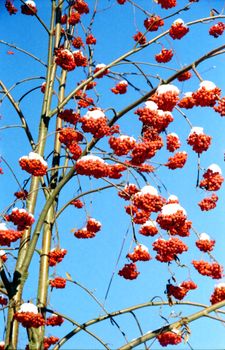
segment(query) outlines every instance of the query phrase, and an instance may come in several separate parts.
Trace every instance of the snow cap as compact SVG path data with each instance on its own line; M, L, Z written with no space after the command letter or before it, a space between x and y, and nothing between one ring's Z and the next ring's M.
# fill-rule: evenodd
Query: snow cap
M23 303L20 307L19 312L31 312L35 314L38 314L38 310L37 306L32 303Z
M186 211L181 205L174 203L170 203L172 204L167 204L162 207L162 212L161 210L162 215L171 215L177 213L178 211L182 211L185 216L187 215Z

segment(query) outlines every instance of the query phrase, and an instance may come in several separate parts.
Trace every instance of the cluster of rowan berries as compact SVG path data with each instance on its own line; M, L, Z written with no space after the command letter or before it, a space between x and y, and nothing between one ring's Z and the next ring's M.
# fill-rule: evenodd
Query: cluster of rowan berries
M52 280L49 280L49 285L53 288L61 289L65 288L66 284L66 279L65 279L61 277L56 277Z
M158 335L157 336L158 342L159 340L160 345L164 347L170 345L176 345L182 342L182 338L179 331L175 330L170 331L164 332Z
M187 245L183 243L180 239L173 237L166 240L161 238L156 240L153 244L153 250L157 251L156 259L161 262L169 262L175 260L178 254L182 254L184 252L188 250L188 249Z
M13 208L11 213L5 216L5 219L9 222L13 222L14 225L17 225L17 229L20 231L24 231L23 230L28 228L33 224L35 220L33 214L32 214L28 212L24 209L20 209L16 207L14 208Z
M23 170L27 171L30 174L34 176L42 176L46 174L48 166L46 161L44 160L42 156L34 152L30 152L28 156L23 156L20 158L19 159L19 163L22 169Z
M171 284L168 284L167 287L167 294L168 296L172 296L176 299L178 300L182 300L187 294L190 290L193 290L197 288L197 285L192 281L183 281L179 286L175 286Z
M210 197L205 198L201 200L198 204L202 211L208 211L214 209L216 206L217 200L218 202L218 197L217 195L213 193Z
M200 274L204 276L208 276L214 279L218 279L222 278L223 274L223 270L222 266L215 262L213 263L209 263L205 261L201 260L199 261L193 260L192 263L195 268Z
M64 249L55 248L51 250L48 255L49 259L49 266L55 266L56 264L61 262L67 253L67 251L68 250Z

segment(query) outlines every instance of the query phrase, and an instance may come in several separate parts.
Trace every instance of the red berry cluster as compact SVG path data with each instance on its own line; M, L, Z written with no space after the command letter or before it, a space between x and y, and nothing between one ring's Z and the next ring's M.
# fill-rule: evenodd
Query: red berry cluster
M135 263L131 263L129 264L125 264L123 268L118 272L118 275L130 280L136 279L139 274L139 271L138 273L136 265Z
M61 289L65 288L66 284L66 279L65 279L61 277L57 277L52 280L49 280L49 285L53 288Z
M133 37L134 41L138 42L140 45L144 45L146 42L147 41L145 35L141 32L140 31L136 33Z
M108 72L110 72L108 68L102 69L105 67L105 64L100 64L96 66L94 72L94 74L98 73L99 71L103 69L104 70L96 76L97 79L101 78L108 74L110 73Z
M74 206L79 209L81 209L84 205L84 204L81 200L77 199L77 200L72 201L70 204Z
M119 197L120 197L127 201L131 199L133 195L137 193L138 191L139 193L139 190L135 184L129 184L125 186L124 189L118 192Z
M111 88L111 91L115 94L125 94L127 91L128 84L127 81L123 80L119 82L119 84L118 82L114 88Z
M166 331L168 332L164 332L158 335L157 338L161 346L166 347L164 346L171 345L176 345L182 342L182 338L180 334L176 332L170 331Z
M192 95L192 93L186 95L178 102L178 106L181 108L190 109L194 107L195 105L195 100Z
M73 52L74 62L75 60L75 65L78 67L86 67L88 65L88 61L86 57L83 55L82 51L78 50Z
M155 55L155 58L158 63L165 63L169 62L172 58L173 57L173 53L172 49L162 49L160 53Z
M65 109L65 110L60 112L59 114L58 112L58 117L63 120L71 124L76 125L76 124L80 117L80 114L75 112L71 109Z
M187 158L187 153L185 152L176 152L173 157L169 157L168 162L164 165L166 166L170 169L173 170L179 168L183 168L186 162Z
M38 314L31 312L16 312L14 315L14 319L21 323L23 327L28 328L32 328L30 327L37 328L45 325L45 321L42 315L43 314L37 313Z
M100 157L98 160L98 157L86 158L89 156L86 156L79 159L76 164L76 169L77 173L81 175L92 176L96 178L106 177L108 174L108 170L107 165L105 162L104 163Z
M179 286L175 286L171 284L168 284L167 287L167 292L168 296L172 296L176 299L178 300L182 300L186 295L189 291L197 288L197 285L192 281L183 281Z
M86 227L82 228L83 229L77 230L74 234L74 235L76 238L80 238L84 239L91 238L95 237L96 233L100 231L101 229L101 223L95 219L93 218L89 218L87 221Z
M218 38L221 34L222 35L225 29L225 24L222 22L218 22L218 23L210 27L209 32L210 35L216 37L214 38Z
M190 71L186 71L186 72L179 74L177 78L178 80L178 81L182 82L188 80L192 77L192 75Z
M125 136L127 135L123 135L118 137L117 138L113 136L109 138L109 142L108 140L110 146L116 155L120 156L125 155L129 153L129 151L133 149L135 145L135 140L133 137Z
M168 126L173 120L173 117L170 112L166 111L158 110L151 110L150 108L146 107L144 108L140 108L134 113L139 115L139 120L142 121L143 125L146 126L151 127L157 131L159 133L165 130Z
M220 99L218 105L216 106L214 106L214 110L218 113L223 117L225 116L225 97L224 97Z
M184 36L189 32L189 28L186 26L185 26L183 22L176 22L178 23L173 23L170 29L169 30L169 34L174 40L177 39L179 40L180 39Z
M195 105L197 106L206 107L213 107L216 103L217 100L219 100L221 92L221 90L220 89L216 87L210 90L206 89L204 86L200 88L195 92L193 92L192 96L195 101Z
M78 11L79 14L88 14L89 12L89 8L87 3L83 0L75 0L75 2L73 6L72 7L77 11Z
M191 146L192 146L193 151L194 151L199 154L200 154L205 151L207 151L211 143L211 136L209 136L203 133L199 134L195 132L194 132L190 134L187 140L187 143Z
M97 42L96 38L91 34L89 34L88 36L87 34L86 40L86 44L89 45L95 45Z
M222 278L223 274L223 270L222 266L215 262L213 263L209 263L205 261L201 260L199 261L193 260L192 263L195 268L201 275L206 276L212 277L214 279L218 279Z
M219 190L224 180L223 176L219 173L218 172L214 172L210 169L209 169L203 174L203 178L205 178L199 183L200 188L204 188L209 191L215 191Z
M145 246L141 245L139 245L134 248L134 252L132 253L127 254L127 258L129 258L132 262L143 261L148 261L152 258L151 257L149 253L148 250Z
M32 16L36 14L37 13L37 9L35 4L34 2L30 3L28 0L25 4L21 5L21 13L27 15Z
M133 205L128 205L130 206L126 206L125 209L126 213L131 216L134 223L137 224L144 224L148 220L150 215L149 211L143 210L138 210L138 208L137 207Z
M56 264L61 262L66 254L67 254L67 250L65 249L56 249L58 248L55 249L50 251L48 255L49 259L49 266L55 266Z
M102 138L102 137L110 135L111 134L109 125L108 127L108 122L106 117L95 118L89 117L88 118L84 116L85 117L81 117L79 121L82 125L81 126L83 131L91 133L95 138Z
M221 284L223 283L220 284L216 286L215 287L213 294L211 296L210 300L211 304L215 304L217 303L225 300L225 284Z
M197 247L198 247L200 251L207 252L208 252L212 251L215 245L215 240L205 239L200 239L195 242L195 243Z
M76 66L74 58L73 53L68 50L69 49L60 48L55 50L55 56L56 54L55 63L58 65L63 69L69 71L70 71L74 70Z
M51 314L53 315L49 317L46 319L46 325L49 326L60 326L64 321L64 319L60 316L55 314Z
M181 145L178 135L172 133L167 135L167 149L169 152L173 152L177 149L179 149Z
M176 105L179 99L179 95L176 92L172 91L166 91L168 92L157 94L156 92L151 98L151 100L155 102L158 106L159 109L165 111L172 111Z
M159 212L162 208L162 207L165 203L165 199L159 195L153 195L149 193L143 193L139 192L133 196L133 203L138 209L147 211L150 215L151 212Z
M84 44L81 37L77 36L79 37L74 37L72 43L73 47L77 49L79 49L84 46Z
M175 7L177 4L176 0L157 0L157 3L161 5L161 8L167 9Z
M156 259L161 262L168 262L172 261L176 259L177 254L181 254L186 251L188 250L188 248L180 239L173 237L167 241L161 238L156 240L153 244L153 250L157 251Z
M32 214L31 214L24 209L22 209L14 208L10 214L6 216L7 221L9 221L13 222L14 225L17 225L17 229L20 231L21 231L28 228L33 224L35 220Z
M2 306L6 306L8 303L8 299L4 297L1 295L0 296L0 305Z
M152 31L157 31L159 28L160 27L164 25L164 23L163 19L160 18L162 17L155 15L154 15L150 16L151 17L145 19L144 21L144 25L147 31L154 32Z
M202 211L208 211L214 209L216 206L216 202L218 201L218 197L217 195L213 193L210 197L205 198L198 203L198 204Z
M23 170L27 171L30 174L34 176L44 176L47 172L47 165L44 164L41 160L37 159L30 159L26 157L22 157L19 159L19 163L22 169Z
M17 199L19 199L26 200L28 196L28 192L25 190L21 190L14 193L14 194Z
M73 9L72 10L68 19L68 24L73 25L73 26L79 23L80 21L80 17L81 17L79 12Z
M6 10L7 10L10 15L16 14L18 10L13 4L11 1L12 0L6 0L5 5Z
M139 233L145 236L153 236L151 237L155 236L158 232L158 228L157 230L156 224L155 222L148 220L150 221L145 222L140 228Z
M56 344L59 340L59 338L58 337L50 336L48 337L44 337L43 346L44 350L50 349L49 348L50 346Z
M22 237L23 231L19 231L11 230L10 229L4 230L0 229L0 245L3 246L10 246L11 243L16 241Z

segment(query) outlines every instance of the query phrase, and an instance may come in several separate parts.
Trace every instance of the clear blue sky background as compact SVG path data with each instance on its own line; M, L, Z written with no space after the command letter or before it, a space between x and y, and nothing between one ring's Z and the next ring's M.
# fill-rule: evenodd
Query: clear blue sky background
M65 271L69 272L73 278L87 287L103 302L113 271L115 274L105 306L108 311L113 311L150 300L157 295L157 300L166 299L164 292L167 281L170 276L167 265L153 260L138 264L139 276L135 281L129 281L117 276L117 272L127 261L125 257L132 242L132 232L128 233L118 266L116 264L123 240L130 225L128 216L124 211L124 202L117 196L115 188L85 198L88 213L103 223L102 231L93 240L76 240L70 229L82 227L85 223L86 214L72 207L65 211L58 221L61 247L68 250L68 254L56 270L57 275L65 276ZM162 168L157 171L157 175L169 191L162 190L162 195L174 194L178 196L181 204L188 212L188 217L199 232L207 232L216 242L214 254L221 264L225 264L224 186L219 192L220 199L216 209L210 212L201 212L197 204L204 196L202 190L195 188L197 173L197 156L185 142L191 128L180 115L174 112L174 122L169 126L168 131L178 133L182 142L182 150L188 151L188 160L185 168L172 171ZM96 63L108 63L133 47L134 43L132 37L137 29L143 31L143 21L147 17L128 4L120 6L114 1L100 0L99 11L93 26L93 33L97 39L94 58ZM1 39L29 51L46 62L47 52L47 35L34 17L24 16L19 13L15 16L8 16L1 1L0 6L0 23ZM188 35L179 42L164 38L159 42L166 47L175 49L174 58L168 66L176 69L191 62L213 48L224 43L224 36L216 39L208 35L209 22L191 27ZM55 290L50 294L49 306L58 311L69 315L78 322L82 323L103 313L97 304L83 291L69 282L65 290ZM225 120L208 108L194 108L186 113L194 126L202 126L207 134L213 137L212 145L208 152L201 157L201 167L206 168L212 163L218 163L224 172L223 156L225 148L224 134ZM0 44L0 77L8 88L16 82L28 77L45 77L45 68L25 55L13 49L15 55L8 55L7 51L12 49ZM190 343L193 349L224 349L225 345L224 327L220 323L204 318L190 325L192 333ZM18 160L20 156L28 154L30 147L24 136L22 129L15 128L1 131L0 138L0 152L9 162L21 183L26 179L26 174L19 169ZM141 96L129 86L129 93L123 96L112 95L110 88L114 86L113 80L106 78L97 81L97 90L100 95L99 107L104 109L112 107L118 111ZM185 307L150 308L137 311L144 332L163 326L165 321L159 315L168 318L172 311L186 315L198 309ZM220 55L200 65L198 69L204 79L212 81L222 89L222 96L225 90L224 56ZM37 89L22 101L21 106L36 139L43 95ZM198 289L188 294L187 300L208 304L215 282L209 278L201 276L191 267L191 277L198 285ZM220 12L224 5L222 0L202 0L192 6L191 10L174 17L188 21L208 16L212 7ZM122 345L124 340L117 328L107 321L89 329L96 331L113 350ZM6 166L2 164L4 171L0 184L2 211L13 199L13 193L19 188ZM99 349L100 345L93 339L81 333L66 344L65 349ZM136 137L140 134L141 124L131 110L120 122L122 132ZM32 300L36 302L36 284L38 255L36 256L30 270L30 274L23 300ZM129 340L140 335L136 323L130 314L116 319ZM182 255L181 262L190 266L191 260L205 258L195 246L195 238L193 234L184 240L189 246L189 252ZM0 126L19 123L16 114L6 100L2 103ZM132 58L140 62L156 63L153 56L161 50L161 45L155 44ZM62 191L59 208L76 193L78 186L76 180L72 179L71 183ZM43 78L19 85L12 93L16 100L32 87L41 85ZM150 12L165 16L173 12L162 10L153 1L139 0L139 4ZM50 1L37 1L38 14L48 25ZM166 78L173 72L156 66L143 66L146 73ZM82 69L69 73L67 93L84 77ZM174 82L183 92L192 91L198 88L198 79L194 76L190 81L184 83ZM178 268L173 263L169 269L176 274L177 281L181 282L188 278L189 271L185 268ZM60 327L47 329L47 333L61 337L73 327L66 322ZM105 184L101 181L82 178L81 182L83 191ZM145 93L149 89L143 77L127 76L130 81L135 84ZM153 160L165 163L170 155L164 148ZM130 72L134 69L129 65L121 65L112 69L114 73ZM139 242L149 246L152 256L151 245L154 239L138 235ZM20 345L23 349L26 339L26 333L21 331ZM39 215L43 201L41 197L34 217ZM88 24L91 15L83 15L84 25ZM13 259L9 259L9 270L12 271L14 263ZM169 18L162 29L168 29L171 22ZM178 0L179 9L185 5L186 1ZM156 340L151 349L161 349ZM189 349L189 345L178 345L178 349ZM48 145L49 150L53 139L50 135ZM72 100L67 107L76 107ZM20 6L19 0L15 0L15 6ZM0 325L3 334L3 316ZM157 79L152 79L153 85L157 84ZM151 176L148 183L154 185ZM140 178L140 185L144 187L144 182ZM100 145L106 146L106 142L101 141ZM50 129L54 131L54 120ZM78 35L83 35L79 28ZM154 36L150 33L148 39ZM90 8L93 2L89 1Z

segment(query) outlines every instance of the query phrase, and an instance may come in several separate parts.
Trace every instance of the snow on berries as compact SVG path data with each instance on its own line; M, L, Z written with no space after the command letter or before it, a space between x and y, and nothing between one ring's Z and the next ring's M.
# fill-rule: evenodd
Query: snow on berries
M224 180L221 169L217 164L211 164L203 175L203 181L202 179L198 187L206 189L208 191L216 191L220 189Z
M21 305L19 309L14 315L14 319L21 323L23 327L28 328L32 328L30 327L37 328L45 325L45 321L42 315L43 314L38 313L38 309L34 304L30 303L25 303Z
M35 220L33 214L32 214L28 212L24 209L20 209L16 207L12 209L12 212L5 217L7 221L13 222L14 225L17 225L17 229L20 231L22 231L28 228L33 224Z
M145 210L149 213L156 212L160 211L163 206L164 202L165 204L165 199L159 195L157 189L152 186L149 185L145 185L140 191L135 194L134 195L132 201L135 207L141 210Z
M19 163L22 169L23 170L27 171L30 174L34 176L43 176L46 174L48 166L46 161L44 160L42 156L34 152L30 152L28 156L23 156L20 158L19 159Z
M172 111L176 105L179 99L179 95L180 91L179 90L175 85L169 84L162 84L164 85L160 85L157 89L156 92L150 99L157 104L158 108L164 111Z
M201 233L198 240L195 243L199 250L205 252L209 252L213 250L215 244L215 240L210 239L210 237L209 235L205 233Z
M73 53L67 49L61 48L59 48L55 50L55 56L56 54L55 63L58 65L63 69L67 71L71 71L75 69L76 65Z
M172 25L169 30L169 34L173 40L178 39L178 40L182 38L189 32L189 28L187 27L182 19L176 19L172 24Z
M126 185L123 190L122 190L118 192L118 196L122 198L127 201L130 200L135 193L139 192L139 190L135 184L130 183Z
M111 136L108 141L111 148L114 152L115 154L119 156L126 155L134 148L136 141L134 138L127 135L121 135L118 137Z
M95 234L101 230L101 222L93 218L88 218L86 225L86 226L81 229L79 229L74 232L74 235L76 238L83 239L93 238L97 235Z
M48 255L49 259L49 266L55 266L56 264L61 262L67 253L67 250L65 249L53 248L49 253Z
M107 163L104 162L104 160L97 156L89 155L80 158L77 162L75 167L78 174L82 175L91 176L98 178L104 177L108 175Z
M115 87L111 88L111 91L115 94L125 94L127 91L128 84L126 80L121 80L123 81L118 82Z
M102 110L98 109L92 109L94 110L89 110L86 114L79 119L80 124L81 122L81 127L84 132L86 132L90 133L96 138L101 138L107 135L110 135L110 127L108 126L108 122L107 118Z
M187 142L192 148L196 153L200 154L205 151L207 151L209 147L211 144L211 136L206 135L204 132L202 127L192 127L191 131L188 137Z
M149 220L147 221L143 224L141 226L139 230L139 233L145 236L152 236L152 237L156 235L158 232L157 224L156 221L152 220Z
M149 255L148 249L147 247L141 244L140 244L135 247L133 252L128 254L127 253L127 258L129 258L132 262L143 261L149 261L151 258L150 253Z
M195 99L193 97L192 92L186 92L183 97L179 100L178 105L180 108L191 109L195 106Z
M206 107L213 107L216 103L216 101L220 99L221 90L217 87L216 86L213 82L209 81L202 81L198 90L197 91L192 93L192 97L194 98L196 107L197 106Z
M217 22L219 23L213 25L213 26L210 27L209 31L209 35L214 36L212 37L217 38L222 35L225 29L225 23L221 22Z
M192 223L189 221L187 221L187 214L185 210L180 204L174 203L170 203L163 206L161 211L158 215L156 220L159 225L162 229L167 230L170 234L171 235L178 235L182 237L185 237L190 235L189 231L191 227Z
M37 9L36 4L35 2L31 0L28 0L24 3L26 4L21 5L21 13L27 15L32 16L36 14L37 13Z
M94 74L98 73L100 71L102 72L100 73L95 77L98 79L103 77L109 73L109 70L104 63L100 63L102 64L97 64L94 71Z

